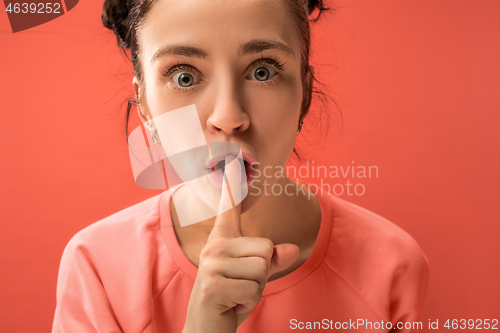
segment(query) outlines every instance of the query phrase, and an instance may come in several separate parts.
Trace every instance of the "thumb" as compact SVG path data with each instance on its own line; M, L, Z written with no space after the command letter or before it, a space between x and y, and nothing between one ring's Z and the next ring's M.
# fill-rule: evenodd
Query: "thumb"
M277 272L281 271L287 268L296 261L300 253L300 251L297 245L288 243L283 243L285 244L280 244L275 246L270 266L268 273L267 280L272 275Z

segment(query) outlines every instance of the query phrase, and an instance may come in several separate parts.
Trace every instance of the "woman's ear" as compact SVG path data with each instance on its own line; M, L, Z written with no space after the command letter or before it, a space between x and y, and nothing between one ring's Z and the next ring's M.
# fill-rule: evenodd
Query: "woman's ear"
M305 84L304 89L303 104L299 120L303 120L305 118L309 111L311 105L312 97L312 92L314 77L314 67L311 65L309 65L309 70L306 76Z
M133 86L134 94L138 115L141 120L143 123L147 121L151 118L143 103L141 103L141 99L145 96L141 95L141 93L142 88L140 83L136 76L134 76L133 81Z

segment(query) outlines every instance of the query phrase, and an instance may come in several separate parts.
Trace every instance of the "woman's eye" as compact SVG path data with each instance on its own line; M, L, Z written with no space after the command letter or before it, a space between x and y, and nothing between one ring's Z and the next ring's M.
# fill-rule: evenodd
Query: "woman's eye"
M266 81L268 80L275 75L276 71L271 67L270 66L271 70L269 68L261 66L258 66L253 73L253 76L259 81Z
M172 78L174 82L175 83L180 86L180 87L185 88L192 86L194 83L195 79L191 73L187 72L177 72L179 73L174 74Z
M169 81L173 81L173 89L179 89L183 91L189 91L195 88L201 80L201 74L192 66L188 64L182 64L178 63L168 67L164 70L161 71L162 76L169 79ZM274 77L278 74L278 70L282 71L285 70L285 62L281 63L278 57L268 58L263 57L253 64L250 76L254 76L249 79L254 79L260 82L264 82L271 85L274 81Z

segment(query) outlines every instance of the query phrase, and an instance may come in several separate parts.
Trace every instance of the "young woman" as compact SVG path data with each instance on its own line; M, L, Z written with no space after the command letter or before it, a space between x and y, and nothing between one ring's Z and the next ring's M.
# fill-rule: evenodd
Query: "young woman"
M105 26L114 31L122 48L130 50L135 74L133 86L139 116L144 123L187 105L195 104L206 142L232 142L240 148L248 172L248 194L241 203L215 217L182 227L173 200L195 212L199 203L186 186L179 186L103 219L78 232L65 247L60 267L53 332L285 332L298 329L323 329L408 332L417 330L422 319L427 293L429 270L427 259L413 238L388 220L328 193L311 193L300 184L274 172L263 172L266 168L274 170L287 164L311 103L314 69L309 64L310 31L308 15L326 9L322 1L280 0L213 1L204 0L105 0L102 19ZM270 194L263 186L277 186L287 190L278 195Z

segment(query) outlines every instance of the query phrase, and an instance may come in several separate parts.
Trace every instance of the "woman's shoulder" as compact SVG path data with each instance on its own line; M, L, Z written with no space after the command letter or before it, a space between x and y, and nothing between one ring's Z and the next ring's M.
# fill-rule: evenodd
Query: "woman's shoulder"
M334 273L338 275L366 301L374 309L386 319L392 318L395 309L390 310L391 304L396 304L406 294L408 300L412 299L419 303L425 298L429 277L429 262L417 241L407 232L389 220L367 209L332 194L323 194L324 199L329 202L333 211L333 215L330 241L323 261Z
M137 233L132 233L133 230L150 229L154 227L154 223L159 220L159 203L161 194L159 194L132 205L96 221L79 231L71 238L70 243L94 243L105 242L108 246L112 243L123 241L128 241L141 235Z
M163 291L178 271L168 255L161 234L159 207L162 193L117 212L91 224L78 232L70 239L63 251L58 274L56 320L58 324L73 325L72 318L82 318L81 326L87 320L97 313L101 324L107 327L125 325L135 331L146 327L151 319L152 301ZM133 311L134 317L129 316Z
M162 194L159 194L114 213L91 224L77 232L69 241L63 251L62 262L75 261L83 265L91 265L98 271L102 272L129 267L142 262L155 261L166 248L161 244L162 240L160 225L159 203Z
M332 242L336 245L342 247L346 247L358 256L362 254L379 257L386 262L389 256L398 261L403 261L419 259L424 259L425 255L416 240L407 232L399 226L386 218L372 211L329 193L324 195L330 203L333 211Z

